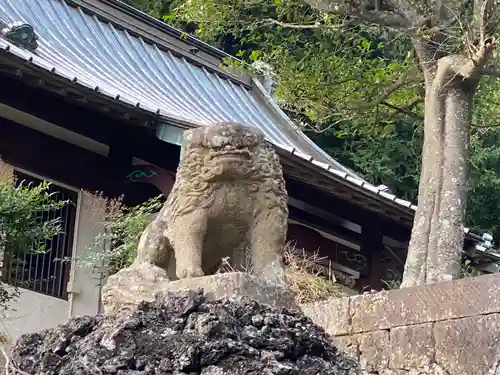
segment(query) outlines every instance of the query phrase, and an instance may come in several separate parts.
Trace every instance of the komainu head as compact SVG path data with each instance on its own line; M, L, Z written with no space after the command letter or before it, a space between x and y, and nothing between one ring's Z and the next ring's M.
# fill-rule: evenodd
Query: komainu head
M232 150L239 150L247 148L252 148L260 145L264 140L264 134L257 128L248 126L234 122L220 122L207 126L189 130L184 133L184 138L187 146L196 147L201 147L218 151L225 149Z
M234 122L222 122L203 127L186 131L184 135L184 151L181 157L181 163L186 162L190 164L195 160L188 160L194 158L198 163L202 163L204 167L202 172L208 172L204 174L209 180L217 177L227 179L239 179L247 176L255 171L255 164L261 153L265 147L264 140L264 135L259 129Z
M265 196L266 205L270 207L277 204L287 209L286 203L287 198L281 165L279 159L272 146L265 142L263 132L256 128L232 122L222 122L184 132L184 143L174 185L168 199L169 207L169 214L173 217L189 212L198 207L209 207L215 198L214 191L222 186L226 182L243 184L248 187L246 191Z

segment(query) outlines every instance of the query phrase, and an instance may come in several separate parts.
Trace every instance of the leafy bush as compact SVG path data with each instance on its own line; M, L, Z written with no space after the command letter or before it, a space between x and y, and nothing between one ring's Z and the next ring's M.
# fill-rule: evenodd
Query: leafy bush
M137 206L130 207L123 204L123 196L116 198L105 198L102 193L91 194L96 202L94 209L99 211L98 216L102 217L103 221L99 224L104 227L104 231L95 237L93 243L89 246L87 255L78 261L81 265L92 267L100 267L105 261L108 276L131 264L135 256L140 237L142 233L152 219L152 215L161 209L162 205L163 195L152 198Z
M23 181L16 181L12 168L0 160L0 252L3 258L5 252L16 254L20 252L42 252L46 251L47 240L62 233L61 218L43 219L41 214L59 210L69 202L55 199L54 193L49 192L50 184L47 182L43 182L37 186ZM2 284L0 288L0 308L6 309L10 301L18 296L19 292L16 287L8 287Z

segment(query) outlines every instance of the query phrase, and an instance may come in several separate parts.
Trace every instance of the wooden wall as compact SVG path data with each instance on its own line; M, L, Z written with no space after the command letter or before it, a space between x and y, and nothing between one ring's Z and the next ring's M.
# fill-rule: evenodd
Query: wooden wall
M92 191L102 191L107 195L112 197L125 194L128 202L136 204L159 193L155 187L145 184L128 184L121 170L117 171L113 164L109 159L73 145L64 142L8 120L0 118L0 156L5 162L14 166L42 176L77 188Z

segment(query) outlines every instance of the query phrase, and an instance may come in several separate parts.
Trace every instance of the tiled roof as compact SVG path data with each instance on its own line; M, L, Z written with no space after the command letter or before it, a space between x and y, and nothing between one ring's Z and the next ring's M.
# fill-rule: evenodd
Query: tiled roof
M397 198L370 184L326 154L296 127L267 94L258 81L254 79L252 89L237 84L205 69L191 64L186 60L145 41L98 19L60 0L0 0L0 19L9 22L21 21L32 25L39 37L37 50L33 53L12 45L4 39L0 39L0 47L42 68L92 89L97 89L102 94L161 115L172 124L181 124L193 126L201 126L217 120L233 120L255 125L263 130L268 140L276 146L286 150L351 182L400 205L410 207L411 203Z
M4 39L0 39L0 50L17 56L41 68L98 92L103 95L161 115L169 126L202 126L217 120L234 120L253 125L260 128L271 143L297 157L302 158L344 180L347 185L361 187L369 194L380 196L388 202L409 210L416 210L416 206L387 192L383 187L377 187L367 182L329 156L303 134L281 110L263 88L258 80L253 79L252 88L240 85L202 67L192 64L187 60L116 27L76 8L69 5L63 0L0 0L0 19L8 23L19 21L31 24L39 36L37 49L33 52L17 47Z

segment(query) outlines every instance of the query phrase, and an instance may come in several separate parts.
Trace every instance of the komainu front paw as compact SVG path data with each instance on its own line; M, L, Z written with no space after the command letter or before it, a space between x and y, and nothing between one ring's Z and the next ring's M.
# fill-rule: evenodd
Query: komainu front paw
M180 279L193 278L205 276L203 270L199 267L188 267L186 268L178 269L176 272L177 277Z

